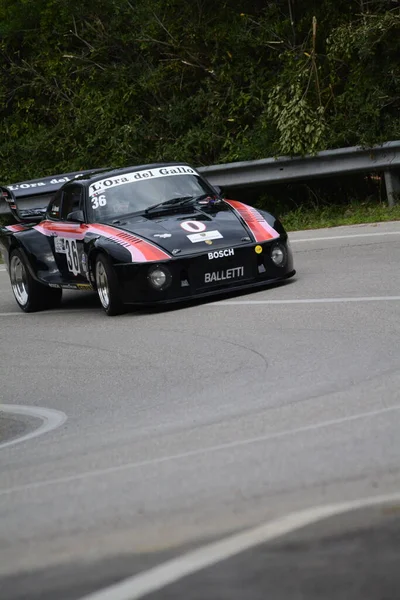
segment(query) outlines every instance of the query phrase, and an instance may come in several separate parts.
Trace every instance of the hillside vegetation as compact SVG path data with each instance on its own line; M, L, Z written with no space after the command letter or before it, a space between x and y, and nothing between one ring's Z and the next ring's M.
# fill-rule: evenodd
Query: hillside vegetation
M5 182L82 168L123 165L164 160L183 160L200 165L283 155L293 155L358 144L367 145L390 139L400 139L400 3L396 0L221 0L0 0L0 180Z

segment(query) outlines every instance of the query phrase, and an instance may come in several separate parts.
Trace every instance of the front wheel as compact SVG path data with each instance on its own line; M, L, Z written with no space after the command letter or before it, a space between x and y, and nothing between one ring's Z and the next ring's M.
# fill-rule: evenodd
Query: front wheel
M34 312L59 306L62 296L62 289L51 288L36 281L31 275L28 268L23 253L16 249L11 252L10 258L9 269L10 280L14 296L20 308L26 312Z
M124 306L122 301L117 278L111 262L106 254L100 254L96 257L95 266L95 278L98 295L103 308L107 315L112 316L120 314L124 311Z

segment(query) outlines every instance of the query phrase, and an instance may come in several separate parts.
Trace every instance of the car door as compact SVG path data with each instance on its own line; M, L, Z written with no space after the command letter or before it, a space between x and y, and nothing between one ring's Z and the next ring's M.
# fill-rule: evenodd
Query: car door
M74 184L63 188L60 200L60 219L54 223L53 232L54 254L64 283L79 287L79 284L88 283L87 277L86 260L84 252L84 237L87 230L87 225L76 221L68 220L68 216L72 213L78 211L83 211L84 197L84 188L78 184Z

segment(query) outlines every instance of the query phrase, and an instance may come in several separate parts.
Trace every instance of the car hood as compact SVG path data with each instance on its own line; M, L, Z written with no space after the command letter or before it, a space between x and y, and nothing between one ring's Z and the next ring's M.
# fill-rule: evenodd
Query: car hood
M193 206L133 216L126 219L122 218L112 226L139 236L156 245L171 254L180 256L195 254L220 248L244 245L250 242L264 241L280 236L273 228L274 222L273 217L267 214L261 214L255 211L261 219L268 219L268 227L273 233L265 236L264 240L258 239L245 217L226 201L217 204L201 207ZM232 201L233 204L242 206L249 210L254 211L251 207Z

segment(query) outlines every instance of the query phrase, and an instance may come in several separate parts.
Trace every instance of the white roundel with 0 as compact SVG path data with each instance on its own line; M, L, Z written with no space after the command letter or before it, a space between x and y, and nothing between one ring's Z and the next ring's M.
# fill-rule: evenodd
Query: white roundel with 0
M185 221L180 224L183 229L188 232L193 233L198 233L202 232L206 230L206 226L203 222L199 221L190 220L186 221Z

